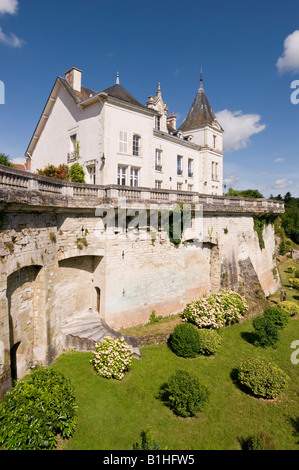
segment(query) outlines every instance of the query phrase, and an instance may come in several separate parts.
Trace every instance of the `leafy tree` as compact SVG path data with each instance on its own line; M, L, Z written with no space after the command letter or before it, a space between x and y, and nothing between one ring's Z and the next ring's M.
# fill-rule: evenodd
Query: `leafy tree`
M7 155L3 153L0 153L0 164L5 166L14 167L13 163L10 161L10 157Z
M284 201L285 203L289 203L292 199L291 193L289 192L287 192L284 197Z
M299 210L296 206L292 206L290 207L286 207L286 211L285 212L282 216L282 226L284 229L287 236L294 242L298 244L299 244Z
M264 198L264 196L256 189L238 190L234 190L233 188L229 188L227 195L230 196L240 197L257 198Z
M70 167L69 173L70 179L73 182L81 183L85 183L85 176L83 167L77 162Z
M284 231L285 235L289 238L295 243L299 244L299 198L292 197L290 192L287 192L283 198L280 193L278 196L272 196L272 199L276 200L283 201L285 205L285 211L283 215L282 213L281 219L281 223L282 231Z

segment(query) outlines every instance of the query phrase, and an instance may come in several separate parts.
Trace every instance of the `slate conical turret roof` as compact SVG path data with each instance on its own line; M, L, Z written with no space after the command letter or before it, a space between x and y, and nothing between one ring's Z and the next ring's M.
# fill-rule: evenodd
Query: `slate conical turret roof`
M195 98L188 114L186 118L178 130L184 132L204 127L213 123L216 118L213 112L204 90L203 88L202 73L201 75L200 84L200 88L199 88Z

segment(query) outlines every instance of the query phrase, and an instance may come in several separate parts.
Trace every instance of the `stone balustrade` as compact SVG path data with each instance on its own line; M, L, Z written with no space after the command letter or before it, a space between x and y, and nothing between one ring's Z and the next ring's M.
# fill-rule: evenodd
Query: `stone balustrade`
M202 204L205 212L246 213L273 213L278 214L284 212L284 202L268 199L255 199L202 194L195 192L170 190L140 187L131 187L115 185L96 185L67 182L0 165L0 202L5 202L5 194L10 193L11 198L7 198L7 202L14 202L13 193L17 196L18 201L26 204L26 197L22 198L24 191L36 196L40 196L37 201L47 200L46 196L51 196L49 203L54 205L94 207L102 202L110 202L114 205L121 197L131 204L135 202L157 204L183 204Z

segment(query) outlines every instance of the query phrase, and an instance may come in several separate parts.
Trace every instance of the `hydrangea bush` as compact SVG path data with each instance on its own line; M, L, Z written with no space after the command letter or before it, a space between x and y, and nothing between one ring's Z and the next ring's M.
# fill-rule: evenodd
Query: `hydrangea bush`
M91 362L93 365L95 370L101 375L106 378L114 378L120 380L124 377L124 372L127 371L131 364L132 360L132 352L129 346L125 341L123 337L116 339L109 337L105 337L102 343L96 343L95 351Z
M206 297L190 302L186 307L182 314L183 321L191 322L200 328L210 328L215 329L230 325L239 321L248 309L248 307L244 298L236 292L231 290L224 290Z

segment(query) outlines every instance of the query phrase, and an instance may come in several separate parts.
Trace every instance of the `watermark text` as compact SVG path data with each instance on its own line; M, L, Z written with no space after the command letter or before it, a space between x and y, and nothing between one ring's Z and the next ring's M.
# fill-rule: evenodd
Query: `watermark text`
M291 354L291 362L294 364L298 364L299 362L299 340L296 340L291 343L291 348L296 350Z
M4 82L0 80L0 104L5 104L5 87Z
M299 80L294 80L293 82L292 80L291 87L293 89L295 89L296 90L292 92L290 99L292 104L296 104L295 105L299 103Z

